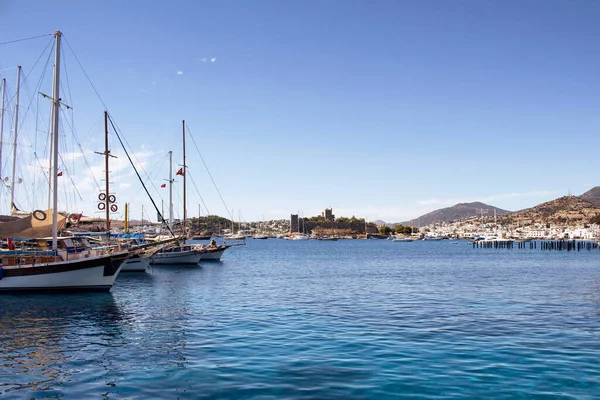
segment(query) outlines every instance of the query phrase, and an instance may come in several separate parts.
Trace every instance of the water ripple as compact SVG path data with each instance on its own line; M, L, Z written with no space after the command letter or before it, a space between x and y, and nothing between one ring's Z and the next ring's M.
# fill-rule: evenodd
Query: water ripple
M249 242L247 246L235 249L220 263L208 263L199 267L155 267L147 274L120 275L111 294L4 296L0 297L0 392L3 398L163 398L350 399L552 398L594 399L600 391L600 275L597 252L570 253L511 250L475 250L466 245L452 246L446 242L395 243L384 241L291 242L270 240Z

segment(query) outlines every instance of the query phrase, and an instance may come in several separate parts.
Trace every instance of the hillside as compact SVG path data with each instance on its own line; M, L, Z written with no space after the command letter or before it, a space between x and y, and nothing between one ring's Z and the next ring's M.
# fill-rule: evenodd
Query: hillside
M439 209L423 215L418 218L400 223L403 225L420 226L424 226L442 222L448 222L481 216L488 217L493 217L495 212L497 216L502 216L511 212L479 202L472 202L470 203L460 203L450 207Z
M504 217L500 222L504 224L512 224L522 226L537 223L563 224L574 223L588 223L591 218L600 213L600 208L589 201L577 196L565 196L554 200L540 204L531 208L512 213Z
M582 199L587 201L591 203L597 207L600 207L600 186L597 186L579 196Z

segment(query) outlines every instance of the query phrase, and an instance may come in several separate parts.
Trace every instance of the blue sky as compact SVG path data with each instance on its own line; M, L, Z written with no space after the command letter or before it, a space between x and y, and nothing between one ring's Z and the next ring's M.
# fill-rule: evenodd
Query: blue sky
M593 1L210 1L109 1L3 1L0 5L2 42L61 30L145 169L147 178L157 188L167 176L166 151L173 150L175 162L181 164L181 122L184 118L234 218L253 220L289 217L290 212L312 215L332 206L336 215L365 217L370 220L402 221L457 202L480 201L515 211L570 193L580 194L598 184L600 115L600 57L598 50L600 3ZM89 175L102 173L101 159L92 152L102 149L102 106L68 50L64 50L70 87L63 98L73 102L74 112L62 116L73 119L92 172L81 164L83 157L75 156L67 171L82 193L72 201L63 193L64 208L75 207L94 215L97 190ZM17 63L28 72L49 41L50 37L0 46L0 72L13 90ZM188 213L198 215L199 192L212 214L228 215L200 161L195 147L188 141L188 165L198 190L189 190ZM134 218L150 206L132 176L115 138L111 138L113 152L119 156L112 179L119 202L132 202ZM26 178L16 195L23 207L39 208L39 190ZM35 122L24 123L23 134L33 149L35 129ZM181 184L175 184L176 216L181 216ZM32 174L36 164L29 154L22 167ZM33 77L27 97L37 100ZM65 150L75 143L64 134ZM168 202L165 189L153 191ZM42 91L51 93L48 77ZM0 211L7 204L3 190Z

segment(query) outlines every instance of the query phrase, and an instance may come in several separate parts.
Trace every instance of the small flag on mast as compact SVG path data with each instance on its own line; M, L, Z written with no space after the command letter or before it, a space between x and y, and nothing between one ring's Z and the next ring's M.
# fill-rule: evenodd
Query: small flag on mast
M184 173L183 168L180 168L176 173L176 175L184 175Z
M160 187L162 188L165 188L166 186L166 184L164 183L163 184L162 183Z
M63 172L61 171L57 173L58 178L59 177L63 175Z

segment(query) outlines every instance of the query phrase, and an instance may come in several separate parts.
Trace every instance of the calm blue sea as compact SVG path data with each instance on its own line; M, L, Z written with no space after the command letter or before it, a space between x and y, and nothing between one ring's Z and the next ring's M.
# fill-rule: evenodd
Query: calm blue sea
M153 267L147 274L121 274L110 293L62 295L0 295L0 398L137 399L209 399L378 399L411 398L419 399L482 398L596 399L600 397L600 251L562 252L522 249L474 249L465 242L422 242L403 243L376 240L294 241L249 239L247 246L230 249L221 263L207 263L200 266Z

